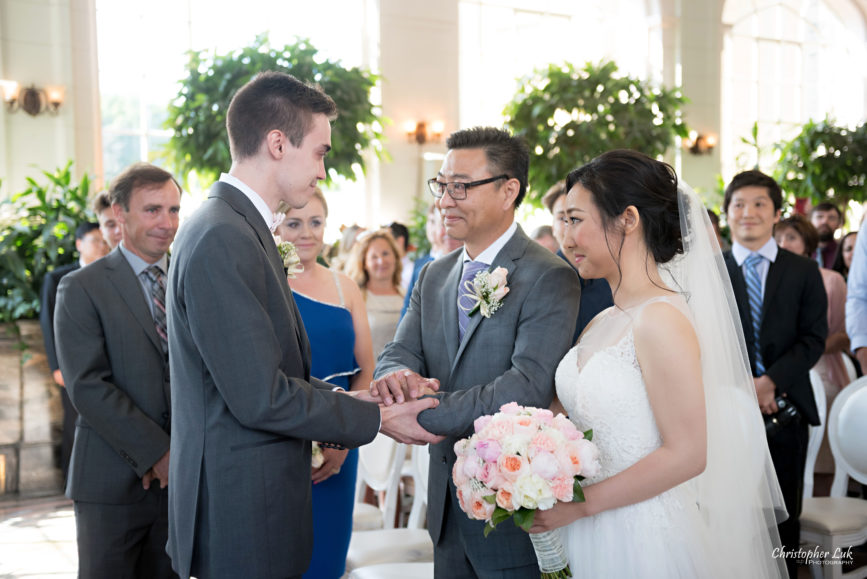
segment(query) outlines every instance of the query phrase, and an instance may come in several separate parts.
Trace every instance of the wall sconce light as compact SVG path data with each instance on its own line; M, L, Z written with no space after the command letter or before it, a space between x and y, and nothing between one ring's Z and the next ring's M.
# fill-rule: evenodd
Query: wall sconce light
M689 152L695 155L700 155L711 154L716 145L717 140L715 135L699 133L695 131L690 131L688 138L684 140L683 145Z
M0 92L2 92L2 98L10 112L21 110L33 117L43 113L57 115L65 97L65 88L61 86L48 86L44 88L38 88L34 85L22 89L16 81L0 80Z
M434 121L429 124L425 121L417 121L409 120L404 123L404 130L407 136L408 142L415 142L420 145L430 142L440 142L444 131L444 125L443 121Z

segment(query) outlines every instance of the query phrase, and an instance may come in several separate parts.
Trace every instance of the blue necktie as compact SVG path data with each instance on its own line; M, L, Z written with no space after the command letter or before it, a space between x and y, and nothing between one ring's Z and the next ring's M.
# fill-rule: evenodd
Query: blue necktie
M762 306L763 302L762 289L762 281L757 268L764 258L760 255L756 253L751 253L746 259L744 263L746 267L744 268L746 285L751 317L754 341L755 361L758 376L764 375L765 371L761 354L760 333L762 318Z
M463 273L459 285L458 292L459 338L462 342L466 329L469 324L469 311L475 306L475 301L464 295L470 293L466 286L468 281L472 284L472 281L478 272L487 269L488 265L482 262L474 261L466 261L463 265Z

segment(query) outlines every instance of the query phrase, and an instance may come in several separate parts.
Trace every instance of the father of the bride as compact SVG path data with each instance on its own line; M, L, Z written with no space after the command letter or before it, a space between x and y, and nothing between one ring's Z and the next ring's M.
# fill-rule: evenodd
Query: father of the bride
M495 577L502 578L539 576L535 555L527 534L511 524L503 525L485 539L482 521L472 521L459 509L451 477L455 440L472 434L474 418L496 412L502 404L515 401L522 405L549 407L554 394L553 377L557 365L571 344L580 297L579 280L574 270L548 250L530 240L514 221L515 210L527 193L529 154L524 142L496 128L474 128L453 133L447 140L448 152L438 176L428 181L449 236L464 242L465 247L427 265L415 285L408 310L393 341L378 359L372 393L400 401L424 385L424 377L440 380L439 407L419 413L418 422L431 433L447 436L444 441L431 447L428 511L429 530L435 545L435 574L436 578ZM472 281L477 273L505 267L508 291L498 308L487 317L473 307L466 281Z
M311 439L353 447L372 441L379 429L388 435L400 430L406 443L433 439L415 422L419 410L436 406L435 400L419 400L414 407L398 412L332 390L332 385L310 378L310 348L270 227L280 203L301 209L313 195L317 181L325 178L324 158L331 147L330 120L336 116L336 104L323 92L283 73L262 73L239 90L228 107L227 122L233 164L228 174L222 175L199 210L183 224L174 247L168 293L172 396L172 447L169 475L169 554L179 576L279 578L300 577L309 564L312 545L311 489Z

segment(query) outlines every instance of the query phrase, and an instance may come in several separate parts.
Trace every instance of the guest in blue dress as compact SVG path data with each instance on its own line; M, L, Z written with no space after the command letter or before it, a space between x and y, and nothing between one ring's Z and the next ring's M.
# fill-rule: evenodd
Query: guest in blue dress
M369 327L363 297L355 282L345 275L330 270L315 261L322 249L327 207L323 194L319 189L304 209L291 209L276 232L284 241L290 241L295 245L304 270L288 280L300 312L311 346L311 375L345 389L367 389L372 377L374 365ZM312 472L314 546L311 564L303 577L312 579L338 579L345 573L345 561L351 535L358 460L357 450L348 451L323 448L324 464Z

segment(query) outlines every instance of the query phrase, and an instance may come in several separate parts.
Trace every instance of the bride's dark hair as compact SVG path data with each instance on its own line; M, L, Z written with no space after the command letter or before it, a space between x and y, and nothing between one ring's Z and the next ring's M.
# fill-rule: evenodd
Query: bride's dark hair
M623 149L610 151L602 154L583 166L570 172L566 181L567 193L575 184L579 184L590 192L600 212L606 236L614 221L630 206L634 206L638 211L643 228L645 244L657 263L666 263L683 250L677 191L677 175L671 166L635 151Z

